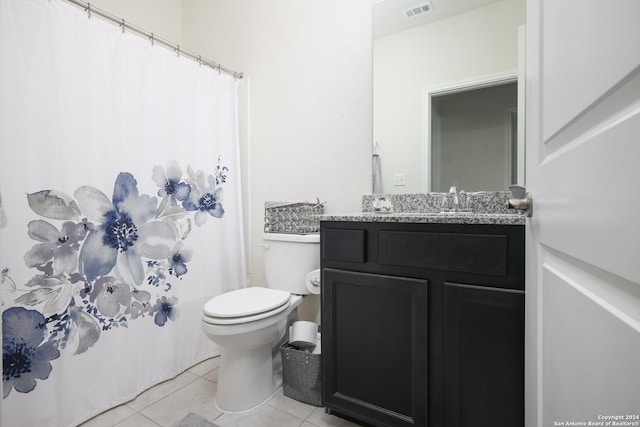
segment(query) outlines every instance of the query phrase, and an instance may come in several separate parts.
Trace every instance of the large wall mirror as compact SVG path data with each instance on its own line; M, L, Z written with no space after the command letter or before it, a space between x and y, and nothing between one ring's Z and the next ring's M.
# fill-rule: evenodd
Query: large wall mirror
M374 5L373 44L374 151L381 156L382 193L416 193L448 190L452 184L465 191L504 190L510 183L524 184L524 92L522 84L518 85L524 66L524 44L525 0L384 0Z

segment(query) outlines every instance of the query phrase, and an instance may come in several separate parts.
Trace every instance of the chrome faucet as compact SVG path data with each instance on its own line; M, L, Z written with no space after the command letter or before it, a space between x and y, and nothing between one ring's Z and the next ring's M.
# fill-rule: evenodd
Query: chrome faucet
M451 186L449 192L451 196L452 200L452 208L454 212L458 212L460 207L460 199L458 190L456 186Z

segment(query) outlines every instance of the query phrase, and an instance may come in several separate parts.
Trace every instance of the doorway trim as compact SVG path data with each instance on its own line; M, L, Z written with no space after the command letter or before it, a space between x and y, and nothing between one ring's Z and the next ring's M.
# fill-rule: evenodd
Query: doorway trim
M479 77L474 79L449 83L442 85L424 89L423 96L424 113L423 116L423 135L422 152L423 163L422 172L423 192L427 193L432 191L431 174L431 152L432 144L431 140L432 124L431 118L432 112L432 97L437 96L496 86L509 83L518 82L518 71L514 70L509 72L488 76ZM521 165L518 164L519 170Z

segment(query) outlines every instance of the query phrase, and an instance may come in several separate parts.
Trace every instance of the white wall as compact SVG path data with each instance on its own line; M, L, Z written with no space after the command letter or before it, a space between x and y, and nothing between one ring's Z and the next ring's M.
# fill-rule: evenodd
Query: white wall
M426 110L424 94L427 89L439 88L484 77L499 75L518 71L518 26L525 23L525 0L504 0L465 13L374 40L374 140L380 144L383 175L383 192L423 193L423 148ZM393 174L405 173L405 187L393 187Z
M248 251L251 255L250 271L252 285L265 285L260 244L264 217L263 207L265 200L297 199L320 199L327 202L327 212L361 211L361 195L371 191L372 93L371 2L335 0L316 2L293 0L275 0L267 3L257 0L189 0L184 2L184 43L209 57L245 73L249 82L249 150L251 243Z
M372 46L371 29L373 0L328 0L317 2L294 0L274 0L267 2L256 0L95 0L91 4L206 57L244 74L242 93L248 104L241 112L241 146L245 178L248 254L251 285L264 285L261 243L265 200L298 199L320 199L327 202L326 211L335 213L361 211L361 195L371 192L372 90Z
M182 45L182 0L82 0L100 9L110 13L134 25L151 32L160 37L176 44Z

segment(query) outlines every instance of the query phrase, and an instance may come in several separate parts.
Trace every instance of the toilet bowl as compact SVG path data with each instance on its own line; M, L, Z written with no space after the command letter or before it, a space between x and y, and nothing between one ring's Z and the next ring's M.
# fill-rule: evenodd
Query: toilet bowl
M221 348L216 406L224 412L242 412L250 410L266 401L277 389L281 383L274 369L273 349L279 345L288 328L288 318L301 303L304 296L310 292L305 283L306 274L319 267L319 235L297 235L265 234L265 270L268 287L252 287L235 290L215 297L204 305L202 319L202 331Z
M302 297L283 291L259 287L241 289L224 294L222 301L210 300L205 307L203 315L203 332L221 347L221 353L218 377L218 392L216 398L217 407L226 412L242 412L258 406L272 394L277 383L273 376L273 365L272 349L286 333L288 315L302 302ZM215 307L221 302L229 302L236 299L241 306L248 301L260 302L264 299L271 301L281 300L280 306L274 307L265 304L262 312L255 311L250 314L235 316L216 316ZM226 309L233 306L227 304Z

